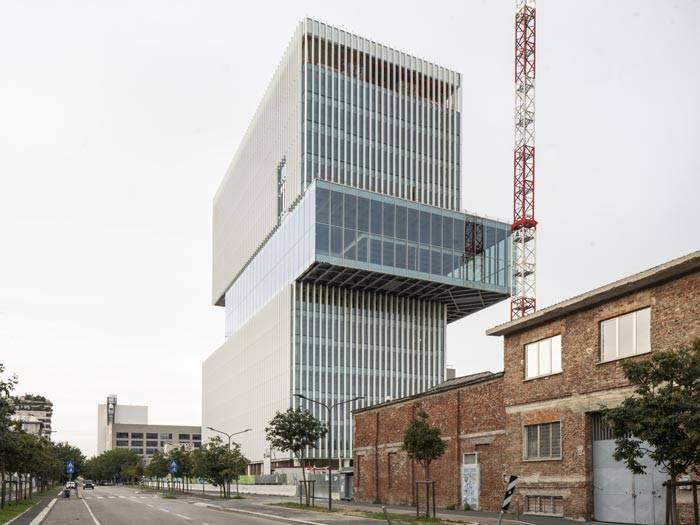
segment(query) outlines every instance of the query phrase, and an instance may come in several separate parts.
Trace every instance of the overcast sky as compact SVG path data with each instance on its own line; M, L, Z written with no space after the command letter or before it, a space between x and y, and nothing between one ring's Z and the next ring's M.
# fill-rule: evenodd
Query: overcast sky
M42 394L54 401L55 439L70 441L92 455L96 449L97 404L114 392L122 403L148 404L153 423L200 424L201 362L224 341L223 308L210 306L212 197L299 20L308 15L462 72L464 85L463 148L464 207L510 221L512 206L513 90L513 1L261 1L5 2L0 7L0 361L20 378L19 391ZM699 248L700 134L700 1L590 1L538 0L537 143L538 301L544 306ZM507 319L506 302L448 326L447 360L461 373L502 369L501 340L484 336L484 330Z

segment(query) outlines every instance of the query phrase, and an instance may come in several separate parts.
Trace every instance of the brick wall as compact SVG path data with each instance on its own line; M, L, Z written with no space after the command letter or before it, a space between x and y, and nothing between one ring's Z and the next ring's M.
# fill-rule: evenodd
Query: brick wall
M588 519L593 516L592 413L618 404L632 392L622 372L622 360L600 363L600 321L646 307L651 307L651 352L679 349L700 336L700 273L696 272L567 315L562 318L508 335L504 339L504 375L500 379L396 401L355 413L355 496L357 500L413 504L413 481L424 479L421 468L408 459L400 449L404 431L418 407L425 409L432 424L438 425L448 446L446 454L431 465L430 478L436 481L437 506L460 505L460 466L462 453L478 451L481 468L480 506L486 510L497 510L502 496L504 474L517 474L521 479L514 501L522 507L527 495L559 496L563 498L565 517ZM562 335L562 373L524 381L524 345L557 334ZM549 460L525 460L524 455L524 425L555 422L561 423L561 458ZM626 358L636 360L649 358L647 354Z
M670 282L628 295L534 328L508 336L504 340L505 354L504 393L506 416L508 470L521 475L521 483L517 492L519 502L528 494L561 495L564 499L564 512L567 517L588 518L593 517L592 455L591 412L618 404L630 391L621 366L623 360L599 363L600 347L599 322L644 307L651 306L651 352L678 349L700 336L700 301L687 299L700 296L700 274L696 273ZM524 345L557 334L562 336L562 372L548 377L524 380ZM523 459L523 427L528 424L561 421L561 460L529 461ZM626 358L636 360L647 359L647 355Z
M500 375L483 382L398 402L381 405L375 408L355 413L355 457L354 496L356 500L368 502L376 501L393 504L414 504L414 481L427 479L422 467L408 458L401 448L404 432L417 410L422 408L428 413L430 423L439 427L447 446L445 454L431 464L427 478L435 481L436 505L444 507L461 505L460 471L463 453L477 452L481 471L480 507L493 511L498 507L503 489L505 430L505 414L503 408L503 385Z

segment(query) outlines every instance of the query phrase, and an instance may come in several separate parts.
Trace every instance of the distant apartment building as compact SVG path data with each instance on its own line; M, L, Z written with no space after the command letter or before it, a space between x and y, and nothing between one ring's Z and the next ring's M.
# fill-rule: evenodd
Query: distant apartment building
M43 436L49 439L51 438L52 428L53 403L43 396L38 395L28 394L13 398L13 404L15 412L13 419L21 424L22 429L30 433Z
M257 465L287 466L291 457L268 450L264 429L277 410L303 406L325 422L325 410L300 396L329 404L347 402L334 412L330 435L308 453L321 465L329 455L334 463L351 463L353 431L351 409L429 390L444 379L446 326L510 296L510 225L462 211L462 76L457 72L373 41L307 18L300 23L213 200L213 304L225 307L225 341L203 364L203 426L234 432L251 427L252 431L237 437L247 457Z
M148 424L148 407L137 405L118 405L116 395L109 395L105 404L98 404L98 433L97 454L116 448L128 448L147 459L157 451L164 452L175 446L183 446L189 449L201 447L201 426L169 425L160 425Z
M695 252L487 330L489 335L504 336L504 371L496 374L487 372L450 380L427 392L355 411L355 445L354 484L356 500L392 503L413 503L414 481L426 478L419 465L410 460L401 448L404 431L418 409L427 411L431 424L439 426L448 446L445 455L430 465L430 477L435 481L437 505L496 511L503 496L503 475L517 475L521 479L512 502L526 513L611 522L645 524L664 523L666 474L648 458L642 459L647 473L637 476L613 458L614 440L602 417L606 409L618 406L634 390L623 373L622 362L646 359L655 352L679 350L700 337L700 252ZM688 514L690 491L679 492L681 509Z

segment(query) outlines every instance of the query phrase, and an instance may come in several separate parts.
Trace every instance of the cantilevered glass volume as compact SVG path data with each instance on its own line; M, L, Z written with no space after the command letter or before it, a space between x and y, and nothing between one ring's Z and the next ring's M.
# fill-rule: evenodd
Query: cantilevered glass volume
M460 211L460 143L461 75L376 43L308 19L301 22L214 200L213 303L225 306L225 343L203 363L203 425L231 432L247 428L254 430L240 436L244 453L264 471L272 464L289 464L290 458L268 448L263 429L276 411L301 404L325 420L317 405L295 398L296 393L328 404L363 396L357 407L424 391L444 379L446 325L510 296L509 225ZM337 460L352 457L351 405L345 405L334 414L332 442L325 438L311 456L325 459L328 449Z

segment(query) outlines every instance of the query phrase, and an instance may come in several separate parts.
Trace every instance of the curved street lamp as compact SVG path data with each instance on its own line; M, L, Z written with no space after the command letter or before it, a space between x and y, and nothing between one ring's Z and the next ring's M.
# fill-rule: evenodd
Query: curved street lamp
M329 441L327 449L328 473L328 509L332 511L332 499L331 495L332 479L331 451L333 446L332 435L332 411L339 406L366 398L363 396L357 396L351 399L335 403L331 405L309 398L301 394L294 394L295 397L309 401L325 408L327 413L328 432L329 432L328 436Z

